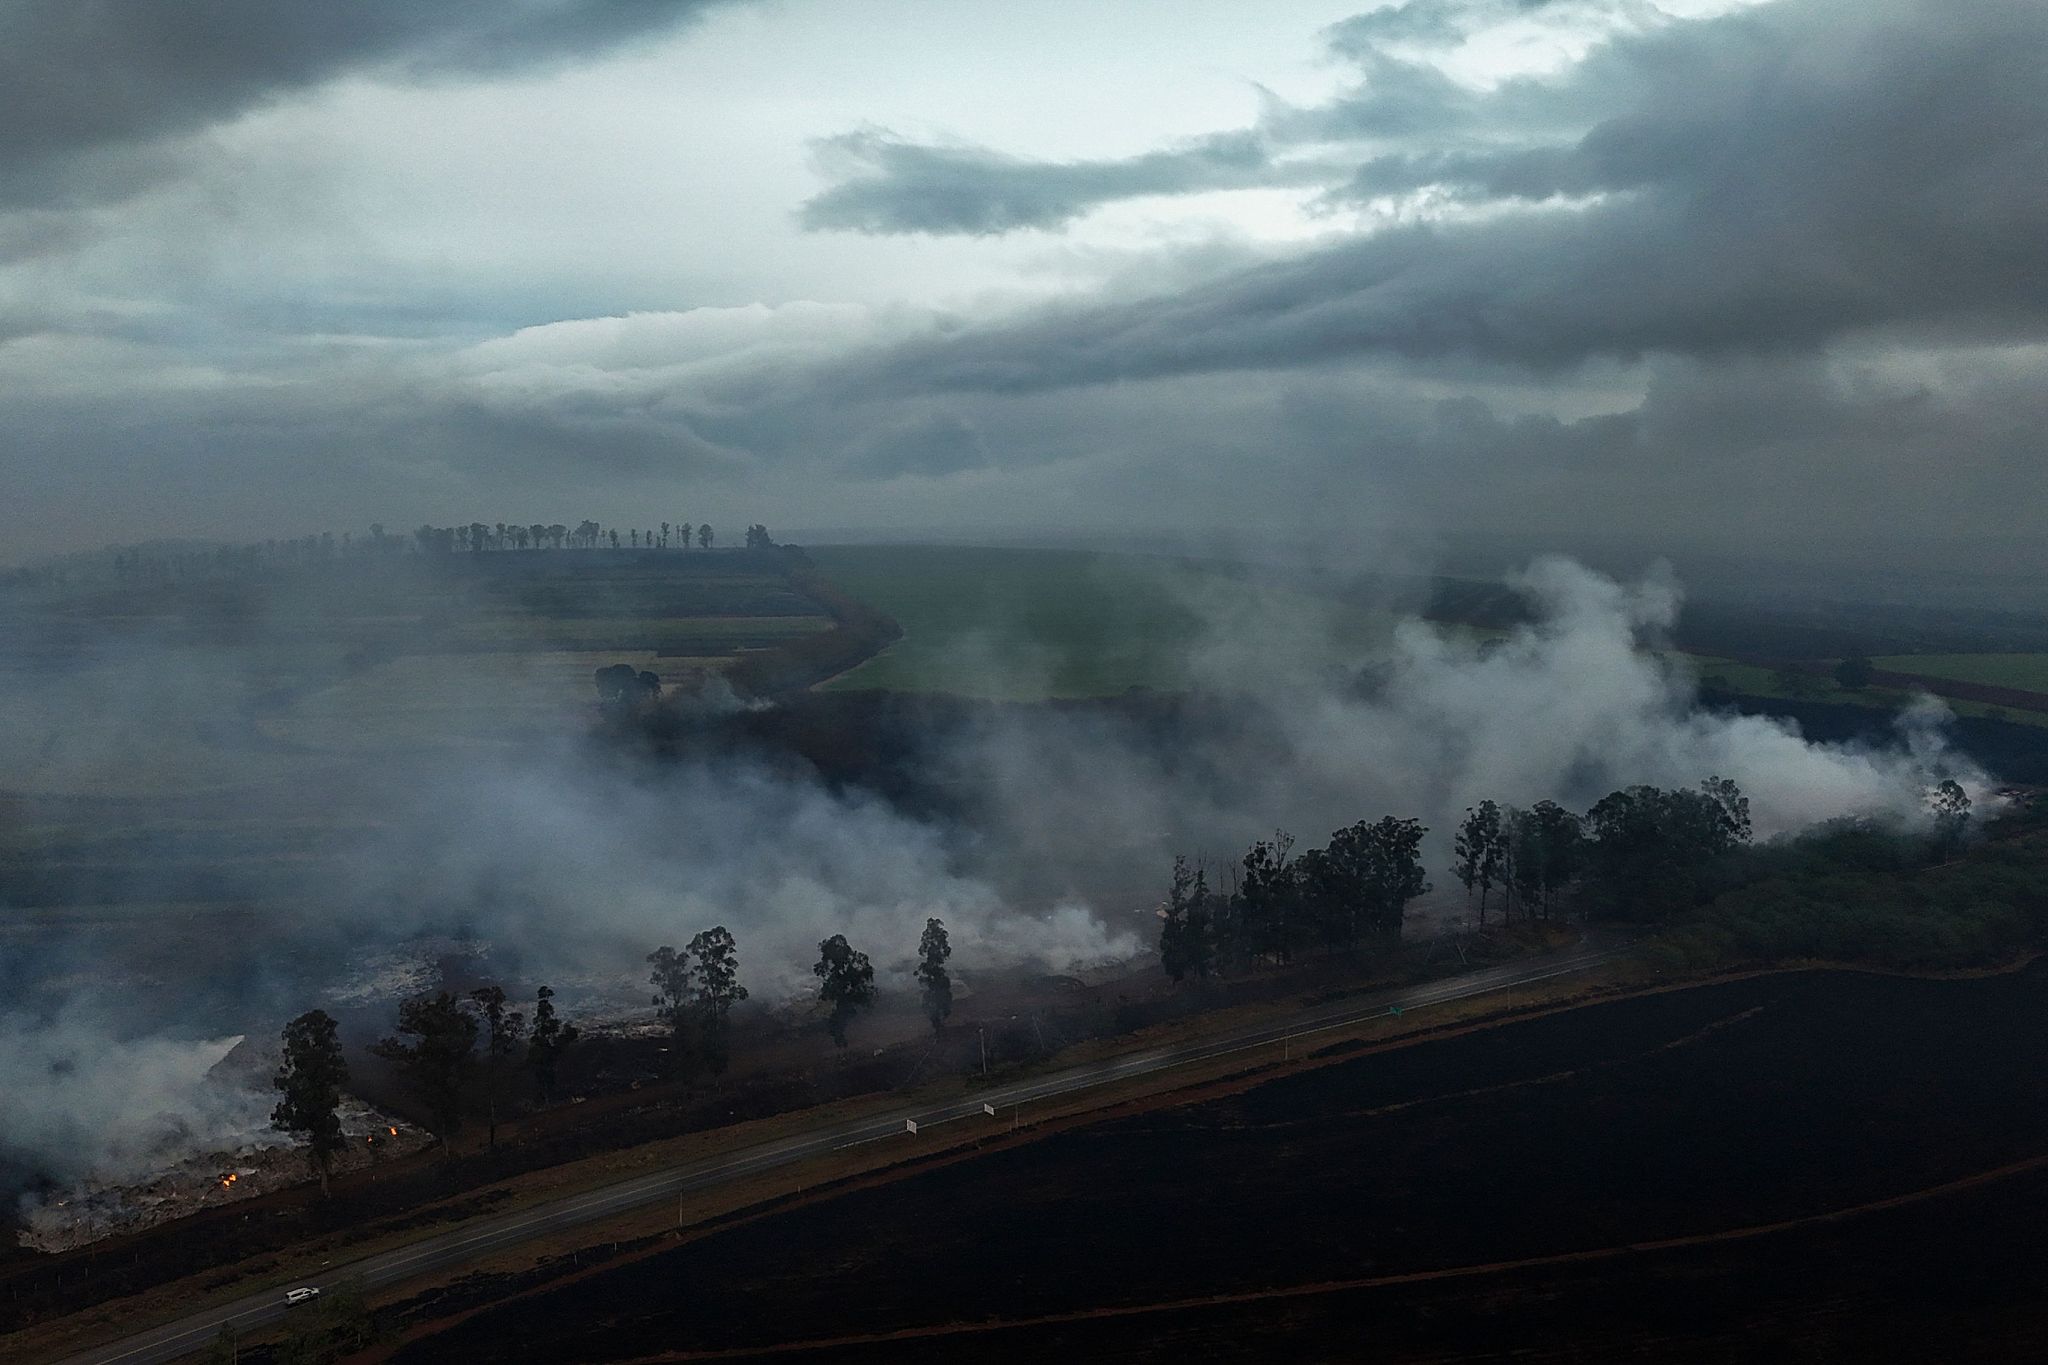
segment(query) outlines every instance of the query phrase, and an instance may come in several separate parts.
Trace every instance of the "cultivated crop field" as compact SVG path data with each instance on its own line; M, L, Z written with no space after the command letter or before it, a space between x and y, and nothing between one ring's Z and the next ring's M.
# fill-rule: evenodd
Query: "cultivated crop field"
M566 552L468 555L335 565L269 580L101 586L15 609L5 626L18 647L0 670L0 790L35 797L170 797L283 780L328 756L424 745L528 742L538 728L559 732L595 700L590 675L601 665L625 662L672 682L832 626L819 607L792 587L779 561L743 552Z
M1312 637L1316 646L1342 653L1384 638L1392 620L1387 615L1217 563L1076 551L940 546L829 546L810 552L822 570L845 590L899 621L906 636L874 659L827 684L828 688L944 692L996 700L1026 701L1115 695L1134 687L1182 689L1204 678L1204 655L1219 643L1209 623L1233 623L1239 639L1259 628Z

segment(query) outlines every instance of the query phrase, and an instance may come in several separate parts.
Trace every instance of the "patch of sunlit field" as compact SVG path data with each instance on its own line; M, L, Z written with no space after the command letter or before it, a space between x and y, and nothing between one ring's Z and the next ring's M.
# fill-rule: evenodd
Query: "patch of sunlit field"
M1140 555L1054 550L941 546L827 546L809 551L823 572L845 591L897 620L905 637L871 660L824 685L829 689L940 692L1013 702L1109 696L1137 688L1176 690L1236 679L1243 672L1245 646L1326 651L1333 661L1384 639L1391 620L1384 613L1232 565Z
M1888 656L1874 659L1873 663L1880 669L2035 692L2048 693L2048 653L1928 654Z

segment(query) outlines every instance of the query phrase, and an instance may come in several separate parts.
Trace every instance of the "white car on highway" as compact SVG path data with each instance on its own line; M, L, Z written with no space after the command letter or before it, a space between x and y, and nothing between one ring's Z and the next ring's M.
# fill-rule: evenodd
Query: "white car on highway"
M305 1302L319 1295L321 1291L318 1287L307 1286L290 1289L284 1297L287 1304L294 1305Z

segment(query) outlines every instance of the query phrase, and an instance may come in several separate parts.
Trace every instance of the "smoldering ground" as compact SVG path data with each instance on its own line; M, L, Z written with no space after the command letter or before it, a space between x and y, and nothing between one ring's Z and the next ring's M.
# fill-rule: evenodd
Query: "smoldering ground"
M1681 600L1667 575L1624 584L1552 558L1518 576L1534 621L1491 639L1403 619L1377 638L1339 647L1326 608L1298 593L1216 595L1198 580L1171 579L1205 626L1186 663L1187 696L1107 705L958 707L913 746L918 779L944 800L906 803L854 772L829 775L749 743L707 742L664 762L590 741L589 679L563 675L560 703L493 737L488 716L463 716L462 687L433 710L448 739L410 730L366 746L281 740L250 718L280 696L314 696L335 659L307 644L304 623L332 588L285 592L212 643L149 628L7 677L13 698L60 731L15 763L0 1039L9 1039L0 1146L14 1165L61 1176L159 1159L186 1134L260 1130L263 1100L199 1082L225 1036L269 1036L292 1013L323 1004L367 1021L432 980L438 954L468 952L509 985L555 984L572 1013L645 1009L644 953L722 923L739 938L743 978L761 1001L801 997L819 938L843 932L900 984L927 915L950 925L958 963L1038 962L1055 971L1138 953L1165 867L1181 851L1222 864L1279 826L1317 843L1330 829L1387 813L1419 816L1435 830L1426 859L1440 880L1455 814L1480 799L1585 805L1622 784L1688 785L1716 773L1744 787L1764 836L1850 813L1912 819L1937 778L1985 779L1943 745L1935 711L1913 717L1890 746L1819 746L1780 722L1699 711L1686 669L1654 650ZM110 797L123 762L173 731L200 737L206 790L181 790L178 766ZM715 738L739 722L706 715L690 723ZM12 658L55 657L28 639Z

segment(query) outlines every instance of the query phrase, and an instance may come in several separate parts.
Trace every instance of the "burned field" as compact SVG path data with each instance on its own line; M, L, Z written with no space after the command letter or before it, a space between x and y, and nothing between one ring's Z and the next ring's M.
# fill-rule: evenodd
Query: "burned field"
M1746 1341L1809 1349L1831 1358L2037 1358L2048 1332L2034 1289L2047 1258L2034 1231L2048 1206L2048 1171L2023 1164L2048 1154L2048 1088L2037 1055L2048 1021L2048 971L2038 965L2011 975L1953 982L1822 972L1765 976L1620 1000L1365 1055L995 1150L700 1237L670 1251L513 1301L411 1344L399 1358L619 1359L824 1343L853 1358L948 1356L1109 1359L1222 1354L1433 1359L1515 1348L1542 1358L1724 1359Z

